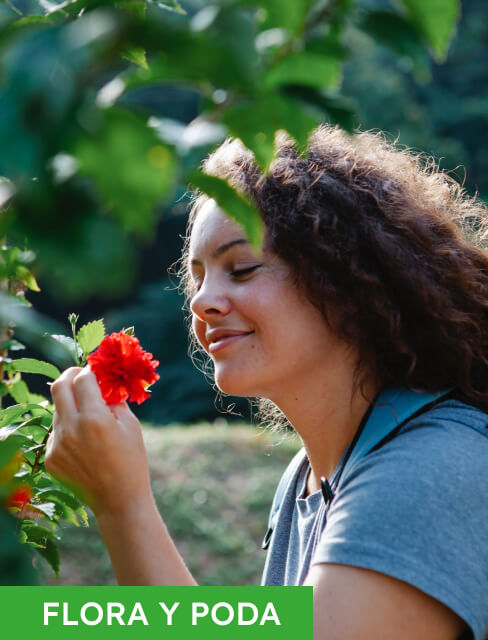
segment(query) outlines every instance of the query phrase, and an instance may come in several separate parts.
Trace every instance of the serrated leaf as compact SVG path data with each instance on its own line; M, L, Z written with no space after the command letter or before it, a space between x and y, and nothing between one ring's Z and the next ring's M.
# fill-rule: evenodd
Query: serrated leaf
M295 84L314 87L319 89L324 88L329 88L337 86L340 80L341 66L340 60L337 57L321 55L306 51L284 57L281 61L266 71L263 77L263 86L270 89L283 85Z
M264 231L264 226L260 215L254 206L246 198L231 187L228 182L219 178L199 172L194 172L189 176L188 181L204 193L215 200L221 209L239 224L244 230L252 246L259 251L262 246Z
M103 319L90 322L82 326L77 333L77 340L84 354L87 355L99 346L103 339L105 334L105 329Z
M460 7L459 0L430 0L427 2L424 0L401 0L407 9L413 23L419 30L432 47L435 57L438 62L444 61L446 56L448 45L453 35L460 12Z
M12 364L16 371L19 371L23 373L32 373L44 375L53 379L57 379L60 375L60 371L52 364L32 358L22 358L12 361Z

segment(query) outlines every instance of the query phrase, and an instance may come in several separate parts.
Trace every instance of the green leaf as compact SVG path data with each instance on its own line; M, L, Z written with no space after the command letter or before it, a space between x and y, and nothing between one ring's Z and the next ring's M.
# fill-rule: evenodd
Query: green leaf
M52 413L45 407L39 404L26 403L28 404L21 404L13 405L4 410L0 411L0 427L22 421L24 414L30 412L36 415L46 415L52 416Z
M269 89L275 88L282 85L296 84L309 86L320 89L325 88L335 87L339 84L341 72L341 64L339 59L335 57L322 55L306 51L285 57L263 75L263 86Z
M273 158L274 152L274 140L276 131L285 130L295 138L301 147L305 147L310 133L318 124L318 118L310 113L306 109L291 98L273 92L261 95L256 100L242 101L226 109L222 115L222 120L227 126L231 135L241 139L244 144L254 152L257 161L263 168L267 167Z
M69 520L78 526L79 524L77 517L78 516L82 523L86 526L88 526L88 517L85 509L81 502L74 496L67 493L67 492L54 488L46 488L36 493L36 497L49 500L65 507L69 508L70 512L74 515L74 523L71 515L67 512L67 517L63 515L63 519Z
M47 561L52 568L56 576L59 577L59 573L60 557L59 551L56 545L52 539L47 539L46 542L45 548L36 549L42 557Z
M91 178L98 188L101 197L117 217L126 231L136 231L147 235L152 229L156 219L156 206L172 190L176 172L175 156L172 150L160 142L144 120L132 113L117 109L106 109L103 113L103 125L97 130L79 139L73 152L79 163L80 172Z
M24 521L20 529L26 534L29 541L35 542L42 545L45 545L47 540L54 538L54 533L52 529L38 525L28 521Z
M26 348L25 345L14 339L10 339L3 343L0 347L1 350L13 350L11 351L23 350Z
M321 120L338 124L344 129L352 134L359 123L359 117L358 110L355 104L352 100L341 95L328 94L309 87L303 87L298 85L288 88L292 97L298 101L302 101L314 108L319 110Z
M26 384L23 380L20 380L14 384L9 387L9 392L13 399L18 403L28 403L29 401L30 393L28 388Z
M116 4L120 6L127 10L133 17L143 20L146 16L146 9L147 5L145 0L128 0Z
M50 502L48 503L33 503L32 506L36 509L41 512L51 520L55 520L54 519L56 508L55 502Z
M40 291L38 284L34 276L31 271L22 265L17 265L15 273L15 277L22 282L31 290L38 292Z
M28 27L34 25L38 25L47 26L55 24L56 20L54 16L42 15L33 15L25 16L17 20L12 24L11 29L18 29L24 27Z
M460 5L459 0L430 0L427 2L424 0L401 0L406 7L412 21L432 47L434 55L437 61L441 62L445 60L449 43L454 33L455 28L460 12Z
M146 53L144 48L136 46L127 45L121 53L121 56L126 59L140 67L144 69L148 69L149 68L146 57Z
M8 424L16 421L19 417L24 415L27 411L26 406L28 405L21 405L17 404L0 411L0 428Z
M255 208L246 198L231 187L228 182L219 178L207 175L200 172L194 172L189 177L189 182L211 198L215 199L220 208L224 211L243 228L252 246L257 250L261 249L264 231L264 225L258 212Z
M11 438L11 439L0 441L0 469L9 463L17 452L20 450L19 440L16 438Z
M77 340L85 356L87 355L97 348L104 338L105 334L105 329L103 319L90 322L82 326L77 333Z
M176 83L186 86L197 86L204 94L213 88L235 89L240 94L252 91L255 87L255 76L258 54L252 47L242 46L242 33L236 39L232 34L237 31L237 25L232 28L221 25L216 33L184 31L169 27L157 36L162 40L156 46L150 42L145 47L150 56L149 69L131 68L116 78L115 82L120 86L120 91L142 87ZM231 23L236 22L239 16L230 16L225 12L221 19L227 18Z
M29 397L28 402L32 404L37 404L37 405L41 403L49 402L46 397L40 394L33 393L29 393Z
M32 373L44 375L52 379L57 379L60 375L60 371L52 364L42 361L30 358L23 358L12 361L12 365L14 366L15 370L24 373Z
M27 436L31 436L34 443L42 443L46 435L46 429L42 427L42 416L36 416L26 421L18 426L18 433Z
M67 336L56 334L47 334L54 340L62 345L68 350L76 364L78 361L78 357L81 357L83 354L81 347L79 345L75 345L73 338ZM78 351L78 356L76 355Z
M162 9L168 10L176 13L185 15L187 13L181 6L177 0L148 0L148 2L157 6Z
M423 43L417 31L409 21L399 14L391 11L379 10L364 12L358 26L363 31L370 35L375 41L389 48L397 55L403 58L410 58L417 80L428 80L430 76L428 61L428 55Z
M259 0L246 2L246 4L252 4L262 9L258 14L263 29L282 28L286 29L290 34L294 34L301 30L305 23L309 10L313 4L313 0L290 0L287 2L283 0Z

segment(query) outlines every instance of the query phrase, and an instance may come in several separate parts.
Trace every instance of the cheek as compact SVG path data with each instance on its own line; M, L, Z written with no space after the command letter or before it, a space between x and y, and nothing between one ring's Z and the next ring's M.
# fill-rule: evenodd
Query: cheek
M193 332L198 341L203 348L207 351L207 346L205 338L205 323L199 319L194 315L192 317L192 326Z

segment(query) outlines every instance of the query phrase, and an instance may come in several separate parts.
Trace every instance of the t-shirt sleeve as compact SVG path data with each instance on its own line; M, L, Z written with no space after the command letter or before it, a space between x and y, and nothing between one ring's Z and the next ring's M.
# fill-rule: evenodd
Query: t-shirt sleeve
M329 510L326 527L317 546L312 563L337 563L374 570L407 582L445 604L458 614L470 627L476 640L488 638L488 439L483 433L454 421L426 417L407 428L382 447L363 458L344 480Z

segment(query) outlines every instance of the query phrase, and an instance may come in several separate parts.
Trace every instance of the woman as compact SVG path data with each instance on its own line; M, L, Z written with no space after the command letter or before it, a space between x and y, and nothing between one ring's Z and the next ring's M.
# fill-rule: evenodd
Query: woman
M366 133L351 137L331 127L321 127L312 135L307 153L300 155L286 137L278 138L276 159L266 177L257 170L251 154L237 140L224 143L206 163L206 172L226 178L256 202L266 228L262 250L254 252L241 228L223 214L213 200L200 196L192 209L182 271L183 283L189 298L194 336L213 364L216 385L224 393L260 398L263 417L281 415L300 434L306 454L287 474L287 492L282 498L263 583L314 585L314 638L481 639L488 633L488 501L483 491L488 479L488 321L488 256L474 244L483 240L486 211L478 201L465 199L456 183L411 154L397 150L378 136ZM51 472L87 490L120 584L195 585L154 504L139 423L126 405L106 407L91 370L72 368L51 386L56 409L54 433L49 443L46 464ZM340 477L357 436L370 413L393 385L409 392L451 392L399 428L388 441L361 459L347 476ZM325 519L321 487L335 492ZM469 224L471 244L462 238L459 226Z

